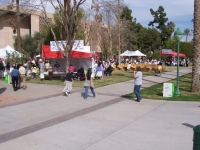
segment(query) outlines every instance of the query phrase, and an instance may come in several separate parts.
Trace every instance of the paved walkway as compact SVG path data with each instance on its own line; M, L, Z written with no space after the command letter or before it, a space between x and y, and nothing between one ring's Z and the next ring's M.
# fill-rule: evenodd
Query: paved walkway
M73 94L68 97L62 95L63 86L49 85L28 84L27 90L20 90L16 92L13 91L11 85L7 85L0 81L0 150L77 150L164 150L178 150L176 149L187 150L192 149L193 141L193 127L199 124L200 116L200 102L172 102L143 99L140 103L127 99L121 98L121 95L127 94L133 92L133 80L125 82L94 89L98 95L96 98L90 97L85 101L82 96L83 88L73 88ZM162 77L152 76L143 77L143 88L162 82L165 82L176 77L176 71L163 73ZM191 68L181 68L180 75L191 72Z

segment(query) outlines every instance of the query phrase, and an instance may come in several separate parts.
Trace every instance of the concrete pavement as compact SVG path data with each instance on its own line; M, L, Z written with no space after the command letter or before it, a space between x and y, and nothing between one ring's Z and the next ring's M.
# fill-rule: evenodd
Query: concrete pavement
M83 150L144 150L148 149L161 150L178 150L176 149L187 150L192 149L193 127L199 124L200 102L174 102L162 101L143 99L140 103L127 99L121 98L121 95L127 94L133 92L133 80L129 81L94 89L97 94L97 98L90 97L85 101L82 96L84 88L73 88L73 94L68 97L62 95L63 86L49 85L28 84L27 90L21 90L13 92L11 85L7 85L0 81L0 104L4 101L0 108L0 149L5 150ZM176 71L163 73L162 77L154 76L148 76L143 78L143 88L162 82L165 82L176 77ZM181 68L180 75L191 72L191 68ZM6 104L5 98L13 101ZM20 101L16 105L15 101Z

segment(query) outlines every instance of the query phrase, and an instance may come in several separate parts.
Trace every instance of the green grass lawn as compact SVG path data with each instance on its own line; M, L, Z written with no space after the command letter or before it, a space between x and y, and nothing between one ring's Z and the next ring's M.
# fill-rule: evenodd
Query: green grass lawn
M181 95L167 98L169 97L163 97L163 92L162 94L163 88L163 83L157 84L148 88L143 89L141 90L141 94L142 98L147 99L163 100L174 101L200 101L200 92L196 93L192 93L190 92L191 80L191 73L188 74L181 77L180 78L180 84L179 82L180 87L180 91ZM131 93L132 94L125 95L124 97L132 98L135 97L135 94ZM176 83L176 79L168 81L168 83Z

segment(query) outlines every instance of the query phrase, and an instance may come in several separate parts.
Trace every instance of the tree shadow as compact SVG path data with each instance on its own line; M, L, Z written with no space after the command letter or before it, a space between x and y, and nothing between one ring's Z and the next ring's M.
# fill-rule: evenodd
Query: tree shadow
M160 92L155 95L159 96L163 96L163 93Z
M5 86L4 88L0 88L0 94L1 94L6 90Z
M195 126L187 123L182 123L182 125L186 126L193 129Z
M178 88L182 91L191 92L190 90L183 88Z

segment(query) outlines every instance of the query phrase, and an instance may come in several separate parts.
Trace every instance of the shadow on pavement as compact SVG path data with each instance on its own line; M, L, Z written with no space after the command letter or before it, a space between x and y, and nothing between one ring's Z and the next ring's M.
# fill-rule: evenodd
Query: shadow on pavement
M4 88L0 88L0 94L1 94L6 90L5 86Z
M195 126L192 125L187 123L183 123L182 125L189 127L193 129Z

